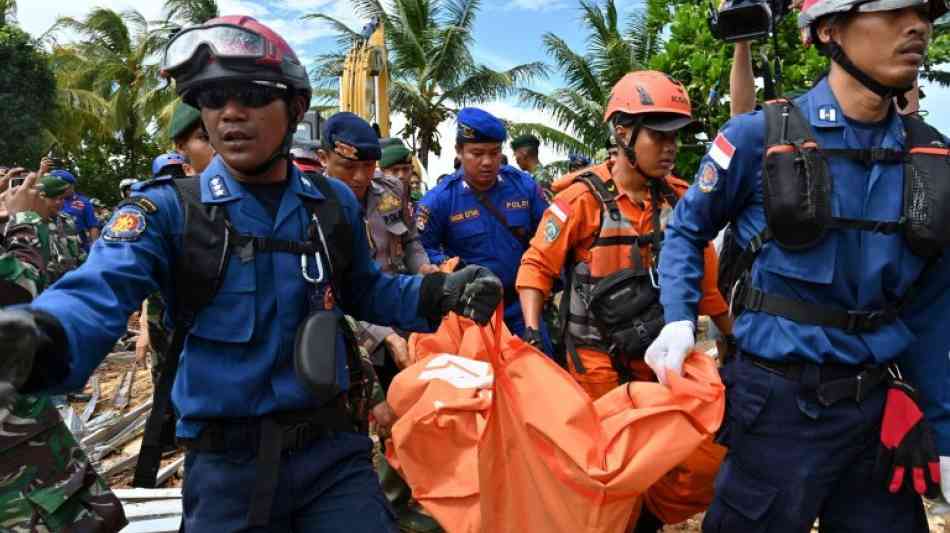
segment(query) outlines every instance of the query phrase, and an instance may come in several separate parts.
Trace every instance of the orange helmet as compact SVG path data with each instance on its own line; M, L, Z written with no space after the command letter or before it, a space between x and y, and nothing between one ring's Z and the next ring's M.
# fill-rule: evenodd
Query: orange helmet
M616 83L612 90L605 112L604 121L610 122L616 113L636 116L645 115L641 117L641 125L659 131L676 131L692 122L690 99L683 85L662 72L654 71L635 71L627 74Z

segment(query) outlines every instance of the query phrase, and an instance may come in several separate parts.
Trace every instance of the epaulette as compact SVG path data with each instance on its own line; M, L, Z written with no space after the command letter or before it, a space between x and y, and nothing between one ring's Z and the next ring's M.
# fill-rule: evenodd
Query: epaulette
M148 180L138 182L131 186L131 190L136 191L140 191L153 186L161 184L166 184L171 182L174 178L172 175L161 175Z

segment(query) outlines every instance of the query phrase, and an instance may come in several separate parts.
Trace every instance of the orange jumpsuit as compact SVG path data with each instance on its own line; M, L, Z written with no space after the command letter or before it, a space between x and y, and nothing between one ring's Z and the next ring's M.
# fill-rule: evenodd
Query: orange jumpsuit
M603 230L601 218L604 206L587 185L572 179L574 175L569 175L555 183L556 195L522 259L516 282L517 289L533 288L548 296L563 267L582 262L590 262L593 255L591 249ZM712 499L714 478L726 451L710 439L680 465L658 481L643 495L643 503L654 515L667 524L678 523L707 508ZM570 373L593 399L599 398L620 385L620 379L608 352L587 346L577 348L577 352L586 371L582 373L575 368L571 357L567 357ZM711 243L705 250L705 275L702 282L703 296L699 304L699 313L714 316L725 313L729 308L717 288L718 259ZM622 193L615 197L622 216L633 223L635 234L646 236L653 232L653 206L649 194L641 206ZM656 381L655 375L642 360L635 360L629 368L636 381ZM689 184L671 176L666 179L678 197L683 195ZM612 177L605 163L583 171L592 171L607 183ZM645 265L652 265L652 256L649 247L641 247L641 257ZM664 203L661 209L670 207Z

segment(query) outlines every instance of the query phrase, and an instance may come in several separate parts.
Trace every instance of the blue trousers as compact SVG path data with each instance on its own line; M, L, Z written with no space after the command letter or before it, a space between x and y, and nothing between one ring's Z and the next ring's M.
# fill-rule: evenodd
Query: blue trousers
M255 465L256 455L249 451L231 451L223 453L189 452L186 458L186 477L183 492L184 521L186 533L214 532L219 533L335 533L344 531L357 533L398 532L394 513L383 495L371 459L372 443L365 434L341 433L314 442L309 448L283 453L277 489L273 499L270 524L263 528L247 528L248 509L256 477Z
M886 388L881 385L860 404L853 400L843 400L829 407L817 405L807 387L753 365L740 356L723 369L722 373L727 389L726 417L717 440L729 449L715 482L715 496L703 523L703 533L808 533L817 517L821 533L927 533L928 527L921 498L912 492L888 493L884 481L873 476Z

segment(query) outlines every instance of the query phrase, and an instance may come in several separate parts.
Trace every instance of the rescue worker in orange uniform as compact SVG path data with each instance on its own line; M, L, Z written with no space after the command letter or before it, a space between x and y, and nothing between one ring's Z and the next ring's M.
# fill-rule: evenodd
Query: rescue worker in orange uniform
M656 381L656 377L643 361L644 352L665 325L655 270L662 242L662 231L673 206L689 185L672 175L677 148L677 131L692 122L690 101L684 87L661 72L641 71L628 74L614 86L605 115L619 149L614 165L604 162L565 176L553 184L556 195L522 259L516 282L527 328L539 328L543 303L563 270L569 276L560 311L569 372L593 399L598 398L627 381ZM696 475L680 476L680 482L669 484L659 500L683 498L692 502L670 513L647 495L636 531L657 531L663 524L681 520L703 509L712 498L712 481L724 451L710 443L710 449L700 449ZM725 333L732 332L728 307L717 288L717 259L711 243L705 251L704 295L698 307Z

